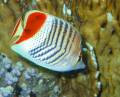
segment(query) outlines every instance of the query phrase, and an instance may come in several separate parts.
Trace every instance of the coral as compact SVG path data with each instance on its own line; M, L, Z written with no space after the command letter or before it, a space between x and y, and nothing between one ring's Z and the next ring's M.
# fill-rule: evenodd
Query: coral
M19 61L15 64L12 63L12 62L5 54L1 53L0 56L0 97L18 97L48 97L48 96L53 97L58 97L61 92L60 87L60 86L56 84L57 80L52 75L51 77L43 73L38 72L38 70L33 68L25 68L21 62ZM45 92L49 92L48 94ZM9 62L9 66L8 64Z
M0 87L0 94L1 96L0 97L12 97L13 96L12 91L13 93L13 87L9 86L5 87Z
M3 57L5 57L5 55L0 55L0 86L2 89L7 87L7 83L4 81L6 73L7 74L12 76L10 77L18 77L18 82L17 80L18 85L16 85L16 82L12 82L11 86L14 88L20 87L18 89L14 90L14 94L18 95L22 95L19 97L25 97L29 96L29 94L38 96L39 97L47 97L51 95L51 97L56 97L54 96L58 94L55 92L51 92L49 91L53 90L57 83L57 84L59 88L58 82L60 85L60 89L58 93L59 94L60 92L60 97L93 97L96 90L95 85L95 81L94 77L95 75L93 67L91 64L88 65L89 69L87 74L86 75L80 74L82 73L69 74L66 76L61 74L56 76L56 73L52 73L48 70L45 70L42 68L40 66L38 71L36 71L36 67L32 66L35 64L27 62L23 59L14 53L10 50L10 37L9 33L12 32L13 28L18 17L22 15L25 9L28 5L37 5L37 9L62 18L68 21L76 27L80 32L83 38L88 42L92 44L95 48L96 53L100 67L101 76L103 85L103 89L101 97L119 97L120 93L120 89L119 85L120 81L120 45L119 46L120 38L120 11L119 13L120 7L120 0L35 0L37 1L33 3L30 1L36 1L34 0L1 0L0 3L0 52L4 52L5 53L11 58L13 62L22 61L19 63L23 64L24 62L24 68L23 70L21 66L16 67L14 63L14 65L9 61L10 64L5 63L8 61L3 61ZM41 77L31 76L26 68L34 68L36 72L36 73ZM34 80L34 83L37 83L37 86L32 87L30 86L31 80ZM27 79L25 79L24 74L26 71L27 73L28 78L30 78L30 82L29 83ZM21 2L21 3L18 1L26 1L27 5ZM33 79L37 77L38 82ZM3 95L0 91L0 96ZM51 79L50 82L46 80ZM5 58L4 60L10 60ZM47 84L49 84L49 89ZM20 68L22 69L18 69L18 67ZM57 79L58 83L56 82ZM52 77L50 76L53 75ZM97 74L96 77L98 76Z

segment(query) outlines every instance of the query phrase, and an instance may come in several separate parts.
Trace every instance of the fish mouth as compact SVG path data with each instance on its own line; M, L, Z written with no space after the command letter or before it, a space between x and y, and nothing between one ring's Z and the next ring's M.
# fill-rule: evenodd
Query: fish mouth
M45 21L47 17L45 14L38 11L30 11L24 14L24 15L19 18L11 35L11 43L14 44L18 44L23 42L31 38L37 33L38 33L45 22Z
M19 39L22 34L23 30L22 21L22 17L20 17L17 22L14 28L14 29L11 34L11 38L10 43L13 44L18 40L19 40Z

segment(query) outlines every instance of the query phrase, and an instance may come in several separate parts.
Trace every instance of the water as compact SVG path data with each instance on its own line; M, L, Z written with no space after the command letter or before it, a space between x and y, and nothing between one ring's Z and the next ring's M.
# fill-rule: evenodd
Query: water
M29 95L32 97L88 97L94 97L94 95L97 91L95 75L95 70L94 66L90 60L88 66L88 70L87 74L82 73L80 72L74 73L62 74L45 69L41 67L37 66L16 54L10 48L10 41L11 36L10 35L19 16L23 15L24 12L32 8L40 10L64 19L69 22L79 30L81 34L85 41L89 42L95 49L98 61L100 65L101 78L103 86L103 89L101 97L119 97L120 94L119 91L120 90L119 85L120 78L119 77L120 70L119 66L120 62L120 47L119 43L120 35L120 16L119 12L120 6L119 8L120 1L118 0L111 1L103 0L99 1L99 0L47 0L37 0L37 2L34 0L19 0L5 0L1 0L0 3L0 52L4 53L9 57L12 62L11 64L13 69L14 67L19 60L24 67L24 72L22 72L21 76L17 77L18 79L12 81L12 85L8 82L4 82L4 77L0 77L0 92L1 96L6 90L8 94L14 91L14 93L6 97L13 97L14 94L21 97L20 95L24 94L25 91L27 93L23 96ZM12 71L7 71L4 67L5 72L6 76ZM29 81L24 78L24 76L28 76L26 77L32 79ZM35 69L36 73L34 74L30 68ZM26 74L29 70L30 74ZM3 68L0 65L0 70ZM31 78L32 74L35 76ZM38 79L38 82L35 81ZM4 65L7 66L9 65Z

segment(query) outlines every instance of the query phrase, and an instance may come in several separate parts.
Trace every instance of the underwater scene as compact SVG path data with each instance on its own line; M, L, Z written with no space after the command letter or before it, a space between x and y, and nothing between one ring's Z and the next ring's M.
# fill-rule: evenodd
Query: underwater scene
M0 0L0 97L120 97L120 32L120 0Z

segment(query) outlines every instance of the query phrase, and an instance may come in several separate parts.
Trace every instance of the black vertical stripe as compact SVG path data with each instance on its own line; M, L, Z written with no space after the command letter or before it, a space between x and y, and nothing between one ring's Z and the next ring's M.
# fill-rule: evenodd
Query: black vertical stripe
M48 38L48 40L46 44L48 44L50 38L53 28L54 24L54 20L52 20L52 26L49 33ZM39 50L41 47L42 46L38 45L39 46L29 51L31 55L35 53L35 51ZM49 23L48 22L48 24L49 24ZM46 28L46 27L45 26L45 28ZM44 43L45 45L45 42Z
M68 29L68 25L69 26L66 22L65 24L66 25L61 28L65 30L64 31L60 33L63 33L63 35L61 39L62 39L61 43L60 44L60 49L50 56L45 59L48 60L54 56L55 55L59 53L62 48L63 50L62 45L63 47L63 42L65 38L65 36L68 32L68 35L70 33ZM48 63L52 63L60 58L65 52L63 52L55 58ZM67 39L69 39L69 36L71 35L69 35Z
M72 33L74 33L72 29L72 27L70 27L70 30L69 35L67 40L67 44L66 44L65 49L65 51L71 38Z
M62 33L61 30L62 32L63 23L64 22L60 20L59 22L61 23L58 25L57 24L58 31L57 35L55 31L54 33L55 33L57 37L55 41L55 46L53 48L49 49L45 52L41 54L40 54L36 57L40 57L41 55L41 58L44 54L44 57L46 53L47 54L53 51L54 49L55 51L58 43L58 40L60 36L60 33ZM49 56L46 56L48 57L42 60L47 60L56 54L60 51L60 49L58 50Z
M65 26L63 34L62 39L60 46L62 48L63 43L65 35L66 35L68 27L68 25L69 24L65 23ZM69 33L69 32L68 31L68 33Z
M70 48L69 48L67 52L66 50L67 48L71 38L72 38L72 34L74 34L72 41L74 40L75 36L75 34L77 33L73 32L72 27L70 27L70 31L68 32L69 34L69 36L67 40L68 40L67 43L66 47L65 48L65 52L63 53L60 54L62 55L57 56L55 59L48 63L51 64L56 61L60 59L59 58L64 56L64 57L68 54L69 54L70 51L73 43L71 43Z
M54 20L52 20L52 26L50 30L50 32L48 32L48 38L46 44L45 42L46 46L44 47L46 47L50 39L51 34L53 29L54 24ZM48 22L48 24L49 24L49 23ZM47 27L46 26L46 28L47 28Z
M55 24L53 23L53 26L54 28L51 31L50 33L53 33L53 36L51 34L49 38L51 37L53 39L50 41L50 44L48 46L41 48L33 52L32 55L38 54L37 53L41 52L43 50L51 46L55 35L55 32L57 27L58 22L57 19L54 20L55 21ZM49 42L49 41L48 42Z

